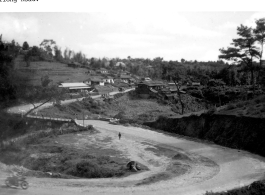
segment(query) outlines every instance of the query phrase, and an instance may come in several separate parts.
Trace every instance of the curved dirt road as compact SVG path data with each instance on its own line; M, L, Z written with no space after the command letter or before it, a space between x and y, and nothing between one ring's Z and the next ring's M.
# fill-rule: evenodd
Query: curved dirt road
M265 169L265 159L245 152L213 145L187 140L140 128L112 125L102 121L86 121L86 124L91 124L100 130L116 134L121 131L122 137L137 140L149 142L176 150L182 150L191 154L203 156L213 161L219 165L219 169L217 173L208 177L201 177L207 170L201 170L197 166L197 170L166 181L161 181L153 184L140 186L125 187L117 184L132 179L139 174L129 176L129 178L95 179L84 179L72 180L41 178L27 178L32 186L26 191L19 189L10 189L0 186L0 194L17 194L22 195L26 194L33 195L52 194L57 195L62 194L66 195L75 194L160 194L196 195L203 194L207 191L221 191L250 184L250 183L263 177ZM4 184L4 176L1 172L0 177L0 182ZM142 175L148 174L143 172Z

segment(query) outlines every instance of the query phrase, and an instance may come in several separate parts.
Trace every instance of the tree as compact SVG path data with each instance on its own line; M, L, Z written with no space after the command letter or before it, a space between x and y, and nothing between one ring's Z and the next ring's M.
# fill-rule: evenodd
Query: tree
M60 101L65 98L64 97L66 93L65 89L59 87L55 85L48 85L53 81L51 80L50 80L48 76L45 76L41 78L41 86L27 87L25 90L24 95L26 99L29 103L33 105L33 108L28 111L24 116L28 115L29 114L38 108L45 104L49 102L56 102Z
M177 91L178 99L181 105L181 113L183 116L184 112L185 105L184 103L181 94L182 96L181 90L180 92L181 82L184 77L183 74L184 74L183 70L179 69L174 69L174 70L170 75L170 76L174 83L177 89Z
M8 48L7 44L2 42L1 39L2 39L2 35L1 34L0 41L0 84L0 101L3 102L8 101L12 99L15 99L16 93L16 89L14 85L14 81L11 77L12 72L13 74L12 64L13 66L12 62L13 58L12 55L9 55Z
M181 63L185 63L186 61L186 60L182 58L181 61Z
M259 69L261 69L262 65L263 48L265 40L265 18L260 18L262 19L259 19L255 21L256 25L256 28L254 29L254 33L256 41L260 44L260 58L259 65L260 65ZM258 83L260 80L260 72L258 72Z
M23 51L24 50L28 50L29 48L29 44L25 41L22 46Z
M245 71L246 70L250 71L251 73L251 82L254 86L254 72L255 68L253 64L253 61L260 58L260 53L258 49L255 45L256 39L253 32L253 29L249 27L245 26L241 24L237 29L237 34L241 37L232 40L234 41L230 44L234 46L233 47L229 47L226 49L222 48L220 49L221 55L220 54L218 58L227 60L232 61L236 64L244 64L246 67Z
M45 39L41 42L40 47L44 49L44 51L46 51L48 55L52 56L53 49L55 48L56 44L56 42L51 39L49 40L50 39Z
M114 60L112 58L110 61L109 67L110 65L110 68L113 68L115 65Z
M254 29L254 33L256 41L260 44L260 64L261 66L261 62L263 51L263 46L265 42L265 18L263 18L255 21L256 25L256 28Z
M178 99L181 105L181 114L184 114L185 105L182 98L182 94L180 89L181 85L181 81L185 79L186 75L186 71L184 68L175 66L174 61L173 63L172 61L167 64L163 64L163 70L162 77L167 80L169 81L173 81L177 89L177 93Z
M64 51L64 56L63 56L65 60L69 60L68 54L68 50L67 47Z
M53 81L48 77L50 76L46 75L42 77L41 78L41 83L42 87L48 87L48 85Z
M62 53L60 48L56 45L54 48L55 54L55 58L58 62L62 62L63 60L63 58Z

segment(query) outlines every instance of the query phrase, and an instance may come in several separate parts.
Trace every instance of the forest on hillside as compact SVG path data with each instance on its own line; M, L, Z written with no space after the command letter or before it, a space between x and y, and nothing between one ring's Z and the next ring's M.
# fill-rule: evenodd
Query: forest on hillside
M179 61L166 61L161 57L157 57L153 59L143 58L134 58L130 56L124 59L118 58L111 59L107 58L98 59L96 58L88 58L81 51L76 52L68 48L62 50L53 39L45 39L37 46L35 45L31 46L25 41L21 47L14 39L11 42L5 41L1 34L0 41L0 78L1 82L0 89L0 99L2 103L14 101L23 96L27 99L31 99L40 100L46 97L58 94L57 88L53 88L53 90L47 89L51 80L47 77L42 78L42 86L33 90L20 90L22 86L27 88L24 83L18 82L18 77L17 73L14 69L14 60L19 55L23 55L27 66L30 67L30 63L34 61L41 61L58 62L66 64L71 63L77 63L90 70L95 70L103 68L116 72L121 70L131 72L136 78L149 77L155 80L162 80L170 82L174 82L179 85L195 82L199 82L201 87L192 87L187 90L196 97L217 103L223 104L232 100L228 94L234 95L238 88L242 89L237 93L263 93L263 89L265 85L265 69L262 63L263 48L265 37L265 18L256 20L256 27L254 28L242 25L238 26L237 30L238 38L233 39L230 47L220 49L219 60L215 61L202 62L198 61L191 61L183 59Z

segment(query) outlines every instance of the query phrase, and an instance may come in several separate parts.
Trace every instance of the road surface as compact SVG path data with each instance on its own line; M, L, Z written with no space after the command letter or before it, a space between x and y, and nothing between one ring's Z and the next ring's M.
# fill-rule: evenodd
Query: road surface
M162 194L195 195L203 194L207 191L222 191L246 185L263 178L265 169L265 159L261 157L242 151L235 150L210 144L187 140L173 136L167 135L149 130L133 127L128 127L116 125L112 125L105 121L87 120L86 125L91 124L102 132L108 132L117 135L120 131L123 138L127 138L133 140L140 140L166 147L174 150L182 150L188 153L205 157L215 162L219 167L218 172L206 174L207 170L200 170L199 166L186 174L166 181L161 181L153 184L140 186L126 186L126 182L137 178L138 174L123 178L99 179L80 179L76 180L70 179L28 178L30 185L29 190L13 189L6 188L3 184L0 188L0 194L36 195L59 195L63 194L66 195L75 194L79 195L84 194L126 194L158 195ZM0 171L0 183L4 184L4 179L6 175ZM125 140L122 144L126 144Z

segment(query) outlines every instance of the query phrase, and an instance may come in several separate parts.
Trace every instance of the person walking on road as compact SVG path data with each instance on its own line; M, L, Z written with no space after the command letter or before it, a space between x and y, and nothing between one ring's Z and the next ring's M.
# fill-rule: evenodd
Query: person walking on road
M118 135L119 139L120 141L121 135L121 134L120 131Z

